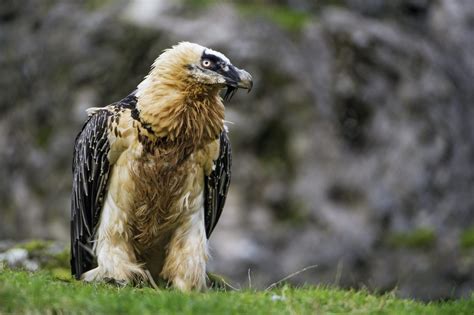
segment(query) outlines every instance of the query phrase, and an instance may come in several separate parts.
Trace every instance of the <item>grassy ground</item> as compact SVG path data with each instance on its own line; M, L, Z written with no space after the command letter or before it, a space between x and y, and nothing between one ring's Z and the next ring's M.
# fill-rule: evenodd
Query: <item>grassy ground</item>
M45 271L34 273L4 269L0 274L0 314L22 314L26 313L51 314L444 314L474 314L474 294L471 299L440 303L425 304L408 300L402 300L389 295L377 296L361 291L349 291L320 287L297 288L283 287L267 291L253 291L249 290L228 292L218 291L185 294L170 290L156 290L149 288L119 288L109 285L93 285L72 281L59 280L50 272Z

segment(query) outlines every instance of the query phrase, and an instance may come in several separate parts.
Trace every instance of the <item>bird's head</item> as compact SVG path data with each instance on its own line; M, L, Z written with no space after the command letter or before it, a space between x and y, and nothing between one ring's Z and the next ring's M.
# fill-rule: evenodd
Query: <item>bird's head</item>
M189 91L189 87L198 87L198 90L207 91L211 90L218 91L224 88L228 88L223 99L230 99L239 88L246 89L250 92L252 88L253 84L251 75L246 71L235 67L225 55L221 53L194 43L186 42L182 42L164 51L156 60L153 65L153 69L148 79L156 72L157 80L163 83L169 84L173 83Z

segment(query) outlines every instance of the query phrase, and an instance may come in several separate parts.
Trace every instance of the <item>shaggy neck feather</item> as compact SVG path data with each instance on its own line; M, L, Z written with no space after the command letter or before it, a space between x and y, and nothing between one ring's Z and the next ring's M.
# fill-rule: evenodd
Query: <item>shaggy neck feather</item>
M162 68L157 65L139 87L138 92L138 107L142 121L150 126L157 137L166 137L172 141L182 141L198 145L204 144L216 139L223 129L224 113L224 106L219 95L219 88L196 83L188 76L182 73L183 69L177 69L168 65ZM170 72L175 74L170 76Z

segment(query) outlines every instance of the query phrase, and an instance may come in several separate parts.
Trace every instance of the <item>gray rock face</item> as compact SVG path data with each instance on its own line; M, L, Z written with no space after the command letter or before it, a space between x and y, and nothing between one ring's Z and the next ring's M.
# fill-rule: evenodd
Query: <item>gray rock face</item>
M225 212L211 239L213 257L211 269L246 287L249 270L253 286L264 287L295 271L311 265L317 266L290 279L295 283L327 283L350 287L364 287L385 291L396 288L399 295L427 299L467 296L474 287L474 249L460 245L462 237L474 223L474 107L474 58L474 2L467 0L332 1L337 7L310 1L287 1L289 7L212 4L201 8L174 2L137 0L123 3L92 1L82 5L75 2L1 2L0 7L0 42L5 48L0 55L0 148L0 177L0 238L48 237L66 240L68 236L70 169L73 140L84 120L86 107L106 105L123 97L137 85L161 50L181 40L191 40L224 52L236 64L254 74L255 88L250 95L237 95L227 107L234 152L234 175Z

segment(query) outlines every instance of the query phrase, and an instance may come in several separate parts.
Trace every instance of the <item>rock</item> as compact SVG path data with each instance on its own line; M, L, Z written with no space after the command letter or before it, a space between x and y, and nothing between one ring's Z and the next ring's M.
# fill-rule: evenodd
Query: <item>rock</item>
M0 249L0 266L3 261L8 268L19 268L31 271L36 271L40 269L55 270L66 270L69 274L69 249L65 249L65 244L59 241L53 242L54 241L31 240L27 242L21 242L7 241L1 243L8 244L2 249Z
M22 262L28 258L28 253L25 249L17 248L13 248L2 254L0 254L0 260L4 261L10 265L10 266L14 266L17 265Z
M5 262L9 268L23 268L29 271L37 271L40 265L36 262L28 259L28 251L24 249L20 248L13 248L3 253L0 254L0 262Z
M224 51L235 63L247 69L255 78L255 90L244 98L238 94L227 107L234 153L233 180L225 211L210 241L213 254L211 269L239 283L246 283L251 268L252 286L265 287L308 265L319 265L290 279L293 283L336 284L345 287L365 287L381 291L397 290L398 295L426 299L466 297L474 286L474 254L471 248L460 248L460 237L474 223L474 168L474 110L471 103L474 98L473 28L474 2L467 0L331 1L332 5L298 0L269 8L240 2L213 3L191 7L184 2L149 1L99 2L93 8L81 2L30 2L3 1L0 8L0 40L2 44L0 87L0 160L0 177L12 179L0 182L0 239L40 237L68 240L69 218L70 167L73 141L85 117L84 107L106 105L123 97L137 85L161 50L181 40L191 40ZM418 231L425 231L429 245L420 241ZM284 21L295 17L299 20L290 29Z

